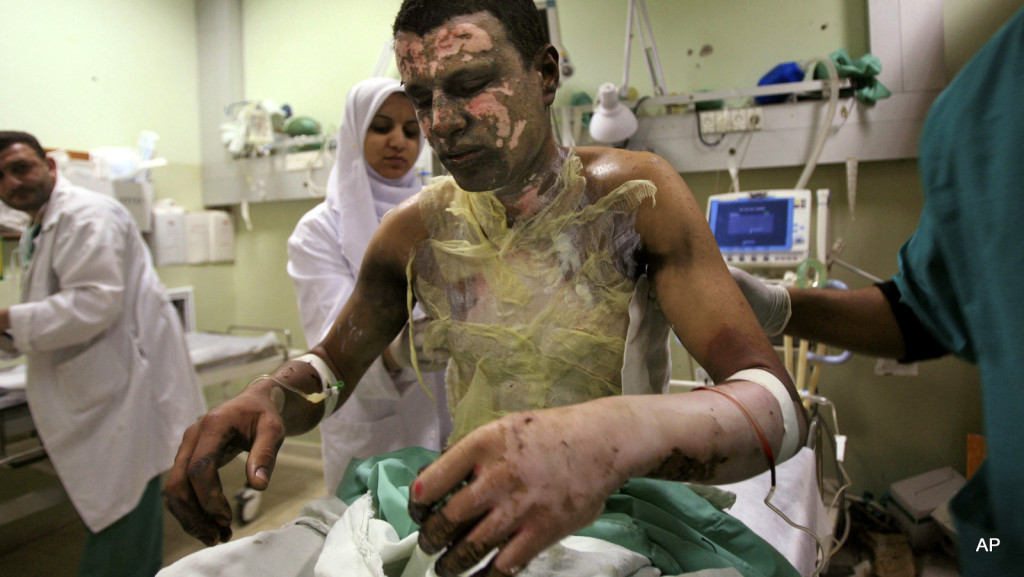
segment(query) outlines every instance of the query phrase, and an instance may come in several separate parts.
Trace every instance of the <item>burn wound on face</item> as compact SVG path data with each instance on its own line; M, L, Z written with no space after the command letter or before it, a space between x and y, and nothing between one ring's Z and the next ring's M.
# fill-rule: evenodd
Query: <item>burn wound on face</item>
M428 59L425 53L425 46L423 40L412 40L410 35L402 35L402 41L396 42L396 53L399 69L403 78L408 76L412 73L423 74L428 70Z
M514 149L518 146L519 138L523 131L527 123L527 120L520 120L516 122L514 131L511 139L509 143L509 148Z
M475 24L467 23L460 23L453 27L440 29L434 37L433 48L437 59L449 58L462 52L471 53L479 53L493 49L493 40L487 32Z
M442 60L463 54L462 61L468 61L473 55L493 49L494 42L490 34L475 24L467 23L460 23L453 26L440 28L436 32L428 34L422 38L410 33L399 33L396 37L395 50L399 70L402 77L406 78L414 74L435 74Z
M472 99L467 106L467 111L474 117L483 121L493 123L497 130L496 134L500 139L508 138L512 133L511 121L508 108L497 100L493 94L489 93L484 93Z

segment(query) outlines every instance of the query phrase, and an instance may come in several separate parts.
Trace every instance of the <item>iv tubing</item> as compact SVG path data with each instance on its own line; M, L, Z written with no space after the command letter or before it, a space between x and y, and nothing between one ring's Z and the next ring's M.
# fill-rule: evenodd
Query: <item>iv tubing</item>
M832 258L832 264L837 264L844 268L861 276L875 283L881 283L885 281L863 270L841 260L837 258Z
M830 58L816 58L813 62L820 62L825 65L829 76L829 102L826 116L822 121L812 154L807 163L795 187L797 189L805 189L808 182L817 164L831 128L838 106L839 87L838 82L838 74L834 64Z
M771 488L763 501L765 505L792 527L805 533L814 539L817 547L816 553L818 557L813 575L818 576L823 568L826 558L825 549L821 541L815 533L809 529L792 521L786 514L775 506L771 501L776 488L776 471L774 454L762 429L749 411L735 396L730 393L715 387L699 387L693 392L705 390L717 393L727 398L740 409L752 427L761 444L769 464Z
M269 374L263 374L253 379L247 386L251 385L261 380L269 380L286 390L294 393L302 397L309 402L316 404L322 402L324 398L323 393L307 393L296 388Z

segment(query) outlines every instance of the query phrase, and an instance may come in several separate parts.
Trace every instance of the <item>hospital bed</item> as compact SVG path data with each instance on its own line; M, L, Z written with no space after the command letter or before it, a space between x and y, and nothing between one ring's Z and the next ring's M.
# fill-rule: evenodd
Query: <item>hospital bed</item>
M185 333L190 355L202 387L223 386L223 396L228 396L230 383L237 379L245 379L270 372L295 353L292 347L290 332L286 329L241 325L233 325L224 333L190 331ZM25 395L25 365L19 364L0 369L0 467L10 469L22 468L47 459L45 449L35 430ZM54 481L29 493L0 502L0 526L10 523L63 502L68 498L54 476Z
M380 567L388 567L386 575L434 575L427 568L431 558L415 548L416 535L400 534L379 517L373 500L367 492L348 505L337 496L323 497L306 503L298 517L276 529L242 537L216 547L199 550L166 568L160 577L186 577L199 574L215 574L230 577L251 575L256 573L298 577L317 575L336 577L368 577L384 575ZM827 541L831 525L825 514L816 483L816 453L808 446L777 468L777 489L772 501L793 523L807 528L814 536L789 524L763 503L772 481L764 474L733 485L721 485L716 489L694 488L718 504L729 500L721 491L735 494L735 502L726 511L739 519L790 562L801 576L812 577L820 558L815 540ZM541 566L529 574L568 577L594 577L598 575L649 577L660 573L644 563L646 554L591 537L573 536L561 541L559 546L538 560ZM368 484L355 492L374 486L391 494L391 506L401 505L403 491L383 480L403 477L401 462L391 471L370 474ZM643 501L645 523L658 527L658 516L674 517L669 508L655 515L656 501ZM689 577L738 577L735 569L710 569L683 574ZM651 534L652 543L664 544L672 541ZM408 473L421 463L413 456ZM763 550L754 556L764 562ZM751 557L749 563L760 563Z
M231 325L225 333L201 332L185 332L191 359L196 370L200 383L204 388L219 384L223 385L235 379L250 377L270 372L296 352L292 347L290 330L277 328L243 325ZM242 335L249 332L250 336Z

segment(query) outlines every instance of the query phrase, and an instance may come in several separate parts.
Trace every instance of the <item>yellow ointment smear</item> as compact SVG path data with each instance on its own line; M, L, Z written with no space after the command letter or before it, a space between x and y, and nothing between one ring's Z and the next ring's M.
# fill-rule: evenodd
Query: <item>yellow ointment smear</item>
M323 392L315 393L303 394L304 398L310 402L315 403L319 403L323 401L327 398L327 394Z
M269 374L265 374L254 379L250 384L254 383L260 380L269 380L289 391L297 394L301 396L309 402L317 405L327 399L330 394L330 388L344 386L342 381L329 386L327 390L321 392L311 393L307 393L296 388Z

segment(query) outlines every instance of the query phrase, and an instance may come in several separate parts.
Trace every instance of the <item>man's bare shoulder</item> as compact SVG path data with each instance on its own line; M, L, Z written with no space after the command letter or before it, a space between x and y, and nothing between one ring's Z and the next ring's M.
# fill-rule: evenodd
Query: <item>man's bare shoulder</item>
M660 187L674 181L681 182L679 175L669 163L654 153L595 146L575 147L575 152L582 162L584 175L589 183L597 186L606 193L631 180L650 180Z

